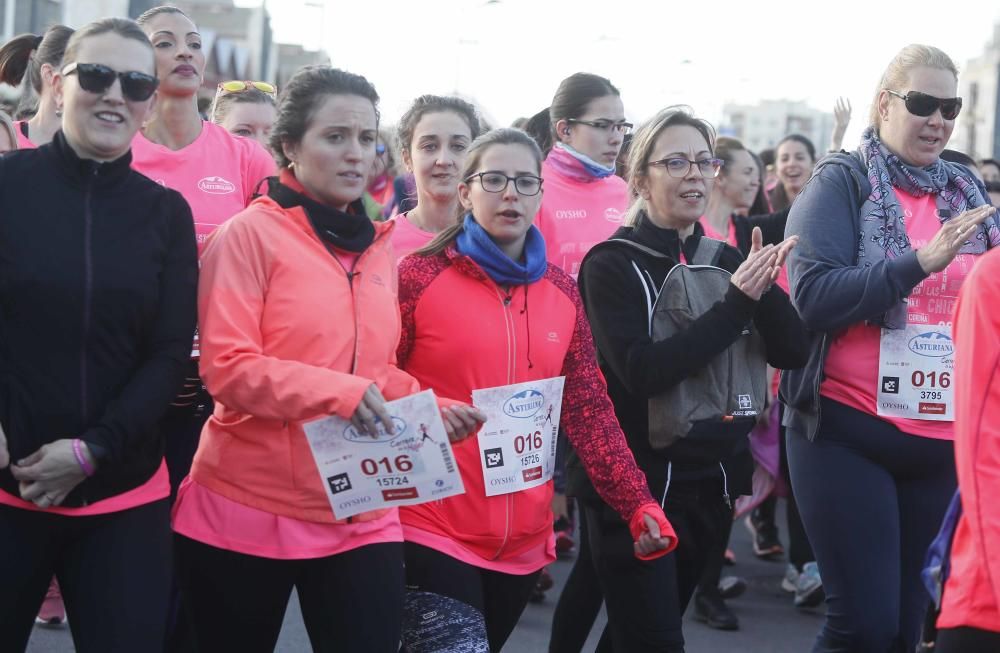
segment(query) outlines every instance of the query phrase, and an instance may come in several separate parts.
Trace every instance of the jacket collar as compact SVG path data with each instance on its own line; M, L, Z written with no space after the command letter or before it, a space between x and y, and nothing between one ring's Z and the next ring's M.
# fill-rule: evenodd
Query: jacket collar
M657 227L648 217L644 210L639 216L638 222L632 231L632 239L642 244L669 255L676 261L680 261L681 243L677 230ZM696 221L692 234L682 242L685 254L690 260L697 248L697 244L704 235L704 229L700 223Z
M69 179L80 184L86 184L89 180L94 179L98 185L108 185L119 181L129 174L132 158L131 149L117 159L109 162L100 162L90 159L81 158L70 146L61 130L55 133L52 142L42 147L55 158L60 168Z

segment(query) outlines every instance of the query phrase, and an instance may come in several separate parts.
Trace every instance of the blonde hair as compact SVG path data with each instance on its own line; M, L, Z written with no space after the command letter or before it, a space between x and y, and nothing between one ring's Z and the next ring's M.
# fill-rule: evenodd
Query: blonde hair
M628 153L627 166L629 172L628 187L633 200L622 223L627 226L636 226L640 215L646 210L646 202L639 194L638 182L647 175L648 163L658 138L665 129L672 126L690 126L697 130L705 138L709 151L714 153L716 133L711 124L704 120L696 117L690 107L683 105L673 105L663 109L642 125L634 132Z
M902 87L907 83L909 75L914 69L922 67L949 71L958 79L958 69L952 59L944 52L938 48L931 46L919 44L910 44L903 48L891 61L884 72L876 89L870 110L869 124L879 134L881 123L881 118L877 108L882 90L892 90L904 94L908 89Z

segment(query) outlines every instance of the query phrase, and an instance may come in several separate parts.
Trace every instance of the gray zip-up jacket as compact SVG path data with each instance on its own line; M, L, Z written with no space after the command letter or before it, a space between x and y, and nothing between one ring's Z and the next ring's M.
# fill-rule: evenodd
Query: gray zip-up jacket
M809 360L804 368L783 372L779 395L786 406L783 423L789 428L804 434L811 440L815 438L820 418L820 385L823 379L825 360L835 334L858 322L867 322L883 327L885 313L907 297L918 284L928 276L919 264L915 249L897 258L881 261L869 267L857 266L858 243L860 236L860 208L870 189L865 168L857 154L837 153L824 158L817 165L813 175L792 206L786 228L786 236L799 235L799 243L792 251L787 262L792 301L810 334Z

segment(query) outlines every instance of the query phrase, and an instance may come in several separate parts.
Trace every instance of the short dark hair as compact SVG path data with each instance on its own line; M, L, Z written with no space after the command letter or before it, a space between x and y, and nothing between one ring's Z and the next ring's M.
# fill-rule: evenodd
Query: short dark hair
M978 164L980 168L987 165L992 165L1000 169L1000 162L994 159L990 158L985 158L980 160Z
M941 152L940 157L942 160L963 165L971 170L978 170L979 166L973 158L962 152L951 149L945 149Z
M270 137L270 145L280 167L288 167L291 162L284 153L283 145L300 143L316 112L326 97L333 95L353 95L363 97L371 101L375 113L377 126L380 115L378 109L379 96L374 87L365 77L325 65L310 65L299 69L288 82L281 94L277 108L277 115Z
M431 113L452 112L460 116L465 120L469 127L472 139L477 138L481 132L480 119L473 105L457 97L426 94L419 97L415 100L400 119L397 134L400 152L406 152L410 150L416 126L424 116Z
M188 14L176 6L170 5L162 5L153 7L144 12L136 19L136 23L143 26L157 16L165 14L178 14L193 21Z

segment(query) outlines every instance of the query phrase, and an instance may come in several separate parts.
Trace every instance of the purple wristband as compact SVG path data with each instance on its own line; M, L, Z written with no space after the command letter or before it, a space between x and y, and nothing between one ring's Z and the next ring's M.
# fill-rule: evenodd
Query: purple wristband
M82 451L82 443L80 439L74 439L72 442L73 451L77 461L83 471L87 477L93 476L96 470L87 460Z

